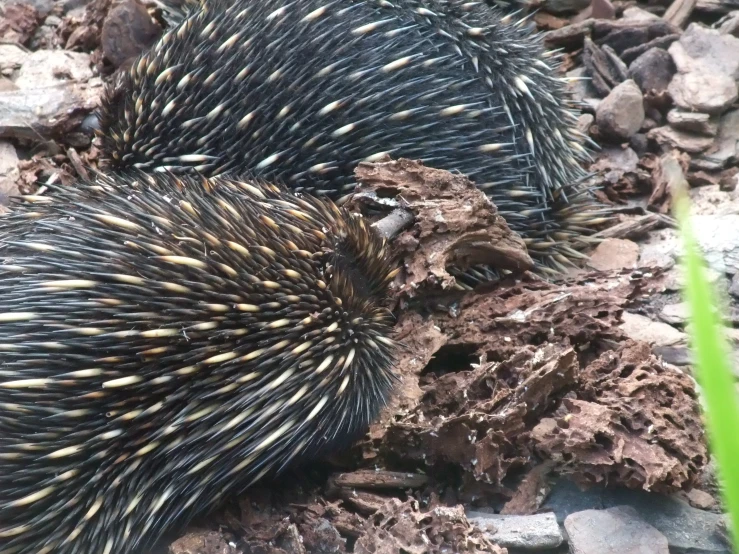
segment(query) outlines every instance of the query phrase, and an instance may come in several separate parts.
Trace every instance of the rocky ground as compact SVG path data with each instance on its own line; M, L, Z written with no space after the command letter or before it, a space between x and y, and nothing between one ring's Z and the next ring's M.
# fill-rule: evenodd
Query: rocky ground
M397 367L402 379L397 397L362 442L322 463L294 469L276 482L265 482L161 546L173 554L305 553L418 554L430 552L623 554L638 553L718 554L731 552L703 431L697 387L691 375L684 305L680 299L679 244L669 218L673 191L687 183L693 201L694 227L711 267L712 277L727 299L727 333L739 344L739 192L739 3L735 0L551 0L533 17L550 47L565 51L564 70L586 108L579 124L601 147L591 167L602 199L617 208L619 222L600 232L604 239L582 269L553 284L523 272L469 294L455 290L445 266L474 252L501 267L525 267L530 261L521 241L467 179L401 159L358 167L357 177L365 191L393 188L402 194L417 223L395 240L407 270L396 284L397 336L408 346ZM99 161L90 118L104 84L125 62L159 38L163 24L154 8L135 0L6 0L0 7L0 205L17 192L44 194L48 183L69 183Z

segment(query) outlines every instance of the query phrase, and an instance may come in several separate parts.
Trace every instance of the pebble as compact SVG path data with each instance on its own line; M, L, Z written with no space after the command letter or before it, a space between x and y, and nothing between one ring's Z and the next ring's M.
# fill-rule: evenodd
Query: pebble
M722 34L717 30L707 28L697 23L691 23L679 39L670 46L669 51L679 71L689 71L699 66L710 72L721 73L735 80L739 80L739 38L729 35Z
M674 128L670 125L653 128L647 134L648 138L655 141L660 145L670 148L676 148L682 151L695 154L700 153L711 147L714 143L714 137L700 136L690 132L685 132Z
M693 232L700 248L701 248L708 263L716 272L734 275L739 267L739 214L735 213L726 214L694 215L692 219Z
M626 239L608 238L601 242L592 254L588 264L598 271L605 271L625 269L627 268L632 269L636 267L639 257L639 246L632 241Z
M641 127L645 117L642 92L633 80L629 79L616 86L600 104L596 112L596 120L600 129L607 135L616 139L627 139L638 131Z
M572 79L568 84L568 87L575 98L592 106L597 106L601 102L588 74L584 67L578 67L566 73L567 78Z
M729 290L729 293L733 296L737 298L739 298L739 272L737 272L733 276Z
M144 5L137 0L122 0L117 3L114 8L110 10L103 24L101 42L105 57L116 67L151 47L161 34L162 30L152 19Z
M698 158L693 158L693 163L701 169L712 171L723 169L730 164L736 164L739 160L739 108L726 113L721 116L714 148L707 154Z
M552 14L558 15L565 14L570 14L578 12L588 7L592 1L588 0L545 0L541 3L541 7L546 11Z
M676 109L671 109L667 115L667 120L671 127L678 130L695 133L708 136L715 137L718 131L718 122L716 118L712 118L709 114L696 112L687 112Z
M556 548L562 544L564 539L554 513L546 513L531 515L499 515L472 511L467 513L467 520L483 531L489 540L502 547L524 550L538 550Z
M685 109L714 114L719 114L727 110L739 95L736 81L739 77L739 39L730 35L722 35L719 31L706 28L696 23L692 23L681 36L679 40L672 43L668 50L674 62L678 72L667 89L677 105Z
M61 82L68 81L86 82L93 77L92 65L90 55L86 53L61 50L39 50L28 55L13 80L20 89L35 89L57 85Z
M734 11L730 12L717 23L718 29L721 34L730 35L739 37L739 9Z
M668 541L664 535L640 518L635 509L629 506L618 506L604 510L587 510L569 515L565 520L564 525L568 535L571 554L669 554Z
M691 505L697 508L706 510L714 508L717 503L715 498L710 494L704 491L697 489L693 489L685 494Z
M660 319L665 322L674 325L684 325L688 317L688 305L682 302L680 303L665 305L660 313Z
M645 316L625 311L622 316L623 324L619 327L630 339L646 342L652 346L663 347L682 345L687 343L687 336L682 332L667 323L652 320Z
M661 48L651 48L634 60L629 67L629 75L644 93L653 91L660 93L666 90L670 83L676 71L675 65L669 53Z
M103 87L102 81L97 77L85 84L69 83L57 86L49 86L33 89L0 91L0 138L7 137L28 139L38 141L39 137L50 138L69 117L69 113L80 118L97 108Z
M725 520L724 516L694 508L685 502L672 497L640 491L624 489L607 489L601 486L588 489L584 491L565 479L560 479L553 488L541 509L555 512L558 522L562 523L569 514L585 510L610 508L625 505L634 506L642 519L662 533L667 539L671 554L731 554L731 548L721 537L720 532Z
M20 194L17 184L20 174L18 166L19 159L14 146L9 142L0 140L0 206L8 206L8 196Z
M23 0L22 3L27 4L33 7L38 13L41 18L46 17L53 8L57 0Z
M681 108L714 114L723 113L739 96L739 91L735 80L727 75L702 68L676 74L668 87L668 91L677 105Z

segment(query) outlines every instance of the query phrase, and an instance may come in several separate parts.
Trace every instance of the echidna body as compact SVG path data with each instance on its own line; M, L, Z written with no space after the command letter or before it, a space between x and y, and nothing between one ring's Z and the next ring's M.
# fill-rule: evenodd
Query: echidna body
M304 460L356 438L376 416L393 385L389 313L380 304L393 272L382 242L363 221L323 201L296 197L270 186L237 181L128 173L54 191L53 199L18 205L0 221L0 357L0 554L140 554L167 529L180 525L271 471L279 471L295 458Z
M169 31L110 88L102 105L100 137L113 166L178 172L194 170L206 175L249 174L284 183L290 187L336 198L350 192L355 185L353 170L360 161L378 159L382 154L423 160L427 165L465 174L490 196L513 229L523 235L533 256L543 266L559 269L587 245L591 227L601 222L600 207L580 185L586 175L580 163L588 157L584 136L576 129L577 111L564 82L556 75L558 58L543 49L541 35L534 34L525 21L516 21L482 2L388 0L206 0Z

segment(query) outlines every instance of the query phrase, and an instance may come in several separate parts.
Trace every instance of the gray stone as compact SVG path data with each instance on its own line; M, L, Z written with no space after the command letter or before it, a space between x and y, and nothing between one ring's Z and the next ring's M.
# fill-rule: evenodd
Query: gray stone
M570 552L574 554L669 554L668 541L664 535L640 518L638 512L630 506L620 506L604 510L587 510L569 515L565 520L564 525L569 538Z
M589 6L591 0L544 0L541 5L548 12L555 14L569 14L578 12Z
M26 51L15 45L11 44L0 44L0 73L6 77L12 78L16 71L20 69L27 60L30 54Z
M661 21L660 17L639 7L630 7L623 10L622 21L639 22Z
M734 275L739 267L739 214L724 214L722 215L694 215L691 224L696 240L701 248L708 263L715 271Z
M623 505L633 506L638 512L641 518L658 530L667 538L671 554L731 554L730 546L721 538L721 529L724 524L724 516L700 510L672 497L627 489L606 489L602 487L596 487L583 491L569 481L563 479L555 484L541 510L553 511L559 522L563 523L569 514L590 509L603 509Z
M735 80L726 74L713 72L704 68L700 68L690 71L676 74L668 87L668 91L674 100L676 105L684 109L714 114L721 114L739 97L739 91Z
M670 126L662 126L650 130L647 134L648 138L655 141L659 144L671 148L677 148L685 152L696 154L704 151L713 145L714 141L713 137L702 136L678 130Z
M627 239L611 238L607 238L597 246L591 255L588 266L598 271L607 271L623 269L635 269L639 258L639 246L635 243Z
M684 325L688 317L688 308L686 303L681 302L674 304L669 304L664 306L660 314L660 319L668 324L677 325Z
M714 137L718 131L718 122L716 118L713 118L708 114L696 112L687 112L676 109L668 111L667 118L668 123L674 128L678 130Z
M629 67L629 76L633 79L643 92L655 91L660 92L666 90L672 79L675 73L676 69L669 53L661 48L651 48L634 60Z
M152 19L143 3L138 0L121 0L114 5L107 15L102 28L101 44L105 58L117 67L149 48L161 34L162 29Z
M55 85L65 81L72 81L85 82L92 78L91 59L89 54L59 50L43 50L30 53L25 59L14 80L15 84L22 89L36 89Z
M720 33L730 35L739 36L739 10L730 12L724 17L719 20L716 25Z
M566 76L569 80L568 87L573 96L580 101L591 101L594 103L599 103L598 93L595 89L584 67L580 67L567 72Z
M98 107L103 84L99 78L95 78L84 84L70 82L66 84L35 89L0 91L0 137L25 138L37 141L41 137L50 138L62 123L72 114L81 119Z
M729 289L729 293L733 296L737 298L739 298L739 272L735 273L732 279L731 284Z
M732 110L721 116L716 141L716 147L708 153L703 155L697 160L709 165L706 169L713 170L717 170L722 169L728 165L739 162L739 110Z
M14 146L9 142L0 140L0 206L8 206L9 196L19 194L19 190L17 184L20 174L18 166L19 160Z
M687 338L685 334L666 323L652 320L645 316L625 311L622 316L623 322L620 328L632 339L649 343L650 345L663 347L679 345L687 343Z
M723 74L735 80L739 80L739 38L729 35L722 35L718 30L706 28L697 23L691 23L679 39L670 46L669 51L679 71L691 71L699 66L709 72Z
M503 547L524 550L537 550L555 548L561 545L564 540L554 513L546 513L522 516L516 515L500 515L471 511L467 513L467 520L484 532L489 540Z
M589 134L590 127L594 122L594 115L587 113L582 113L578 118L577 129L584 134Z
M596 114L596 120L600 129L608 136L618 139L628 139L640 129L645 117L643 102L643 96L639 88L633 80L629 79L617 85L599 105Z
M46 16L51 11L55 4L55 0L23 0L22 4L23 3L33 6L37 11L42 18Z

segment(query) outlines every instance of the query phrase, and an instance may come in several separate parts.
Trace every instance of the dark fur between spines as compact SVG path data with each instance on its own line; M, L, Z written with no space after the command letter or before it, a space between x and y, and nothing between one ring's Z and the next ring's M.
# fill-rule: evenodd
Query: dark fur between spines
M582 185L586 175L580 163L589 159L586 137L575 128L579 111L565 84L558 75L559 55L544 50L541 35L531 33L530 25L480 2L395 0L306 0L299 2L276 2L264 0L209 0L170 31L109 90L101 110L103 150L115 168L134 166L155 170L164 167L173 172L197 171L207 174L251 174L335 199L353 190L356 163L388 152L392 157L418 158L430 166L466 174L487 192L513 229L522 235L542 272L560 271L584 256L580 253L593 243L592 231L607 220L607 212Z
M396 378L391 374L395 345L388 337L392 321L382 302L394 269L383 242L364 221L327 202L291 194L263 183L159 174L153 177L134 171L121 176L97 175L94 181L54 189L48 197L27 197L0 220L0 358L0 554L130 554L144 552L164 531L176 529L269 472L279 471L294 460L305 460L348 443L364 432L386 401ZM363 279L344 268L348 253Z

